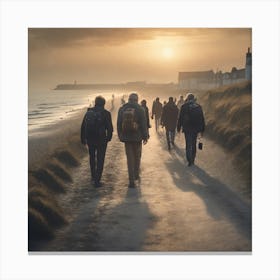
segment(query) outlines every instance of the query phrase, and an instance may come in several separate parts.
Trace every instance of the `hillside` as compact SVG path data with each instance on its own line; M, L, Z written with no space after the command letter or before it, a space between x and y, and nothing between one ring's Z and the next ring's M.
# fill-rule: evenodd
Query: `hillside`
M202 104L205 112L206 126L206 134L225 148L230 151L234 159L234 161L245 178L247 183L247 189L243 192L250 194L251 192L251 175L252 153L252 87L250 82L245 82L239 84L221 87L217 89L209 91L199 99Z

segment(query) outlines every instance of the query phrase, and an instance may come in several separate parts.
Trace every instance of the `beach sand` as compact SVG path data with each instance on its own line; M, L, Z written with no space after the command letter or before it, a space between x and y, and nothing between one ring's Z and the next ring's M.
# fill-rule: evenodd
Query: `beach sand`
M46 132L29 139L29 201L30 217L29 251L229 251L251 251L251 213L250 200L242 192L245 182L233 164L231 158L227 152L209 139L204 139L204 150L197 155L197 166L187 169L185 159L184 138L182 134L176 136L176 147L168 152L163 129L156 133L153 126L150 131L151 137L147 145L143 147L141 171L141 181L136 189L128 189L128 178L124 145L118 139L116 132L116 119L119 101L116 101L116 107L112 111L114 134L112 141L108 144L103 177L104 188L95 189L91 183L87 151L80 143L80 125L85 111L79 113L71 119L55 126ZM146 98L151 110L151 102L155 96L140 96Z

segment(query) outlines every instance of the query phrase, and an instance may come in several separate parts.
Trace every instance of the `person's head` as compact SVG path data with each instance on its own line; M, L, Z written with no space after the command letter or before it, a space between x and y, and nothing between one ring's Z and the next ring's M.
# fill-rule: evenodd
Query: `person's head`
M156 99L156 102L160 102L158 101L160 100L158 96Z
M106 102L106 100L101 96L97 96L95 99L95 106L104 107L104 106Z
M138 103L138 95L135 93L131 93L129 96L128 101L132 103Z
M180 98L180 100L183 100L183 95L181 95Z
M169 102L172 103L173 101L173 97L169 97Z
M144 98L141 102L142 107L143 106L146 106L147 103L145 99Z
M190 92L187 96L186 102L187 101L195 101L195 98L193 94L191 93Z

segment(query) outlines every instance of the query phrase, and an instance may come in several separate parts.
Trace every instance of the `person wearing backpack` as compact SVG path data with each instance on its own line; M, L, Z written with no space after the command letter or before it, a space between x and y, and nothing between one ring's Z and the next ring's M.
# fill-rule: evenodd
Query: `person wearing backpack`
M197 103L195 98L193 94L189 94L186 100L185 104L182 105L179 115L179 118L177 124L177 131L180 132L182 127L182 129L185 135L186 147L186 157L188 162L188 166L193 165L195 160L196 154L196 145L198 133L202 136L205 128L205 124L203 111L201 106Z
M95 99L95 105L93 108L89 108L84 117L82 122L81 129L81 142L83 145L87 145L89 153L91 174L92 180L94 183L95 187L101 187L102 185L100 181L101 180L104 164L105 155L107 147L107 143L112 139L113 128L112 124L111 113L104 109L105 99L101 96L97 96Z
M125 148L127 159L129 182L128 187L132 188L135 187L135 180L140 180L140 166L142 150L142 142L145 146L148 140L148 133L147 122L144 109L138 104L138 96L135 92L129 95L128 102L119 109L117 121L117 128L118 134L120 141L125 143Z
M166 136L168 148L169 151L171 148L171 144L174 146L176 126L178 117L179 110L175 103L173 99L173 97L169 97L169 101L167 103L163 108L161 119L161 123L163 127L165 127L166 132Z

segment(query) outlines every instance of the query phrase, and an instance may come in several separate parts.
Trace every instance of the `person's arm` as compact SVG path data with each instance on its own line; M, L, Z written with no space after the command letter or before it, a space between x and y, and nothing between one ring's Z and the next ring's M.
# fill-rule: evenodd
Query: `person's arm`
M166 109L165 107L164 107L161 114L160 121L160 123L163 127L165 125L166 121L166 111L165 113Z
M149 110L147 107L147 112L146 116L147 118L147 122L148 128L151 128L149 114Z
M202 126L201 131L201 135L202 137L205 129L205 120L202 108L200 105L201 111L201 118Z
M118 137L121 138L122 126L121 128L122 124L122 108L120 108L118 112L117 123L117 129Z
M140 109L139 112L139 124L142 137L144 145L147 141L148 137L148 132L147 123L144 110Z
M181 130L182 125L183 115L184 108L182 105L180 112L179 113L179 117L177 123L177 132L180 132Z
M86 145L86 113L85 115L82 122L81 127L81 136L80 134L81 138L81 143L84 145Z
M111 141L113 132L113 128L111 114L109 111L107 114L107 140L110 141Z

